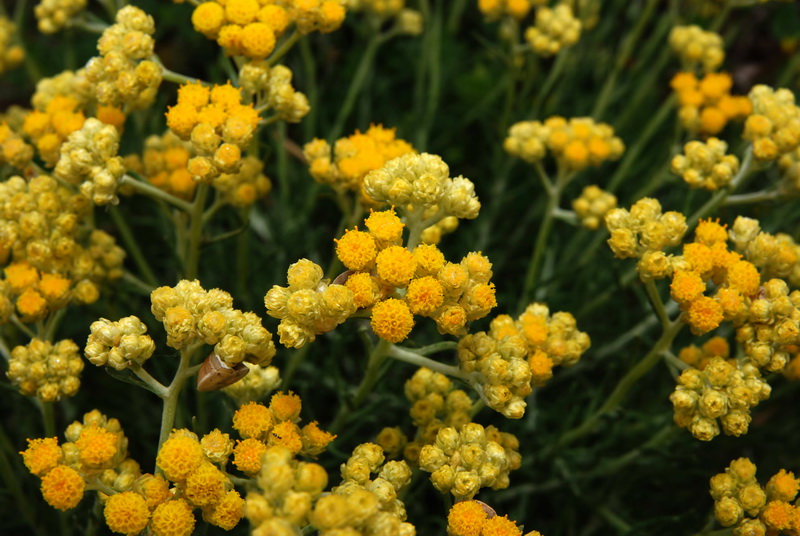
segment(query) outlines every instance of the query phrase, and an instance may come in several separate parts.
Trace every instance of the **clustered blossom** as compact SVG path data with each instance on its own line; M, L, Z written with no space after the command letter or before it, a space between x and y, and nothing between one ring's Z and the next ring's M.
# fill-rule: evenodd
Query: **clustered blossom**
M726 435L740 436L747 432L751 420L750 409L770 396L771 389L754 364L730 362L719 356L713 356L703 369L689 368L680 375L676 389L670 396L675 410L674 418L677 425L689 429L695 438L705 441L709 441L718 435L721 427Z
M326 140L316 138L304 146L304 154L308 162L309 170L315 181L330 186L338 191L351 191L360 196L364 202L369 203L369 199L363 197L362 188L365 177L368 173L385 165L388 161L413 151L413 147L406 141L395 138L395 129L384 128L380 125L371 125L369 129L363 133L357 130L355 134L336 140L333 150Z
M86 78L95 85L95 96L101 104L120 107L124 106L130 110L145 109L153 103L162 79L162 68L150 59L154 51L154 41L152 37L155 27L153 18L137 7L129 5L119 10L116 15L116 23L105 30L96 45L101 56L92 58L86 65Z
M467 423L460 430L450 427L441 428L433 444L424 446L420 452L419 463L421 469L431 473L431 480L435 488L442 493L451 493L456 499L471 499L483 487L490 487L494 489L503 489L509 486L509 472L519 468L521 463L518 440L512 434L503 434L496 430L489 430L477 423Z
M117 419L108 418L97 410L85 414L82 421L74 421L65 431L66 442L59 446L57 438L28 439L28 450L21 452L23 461L31 473L42 478L41 491L46 502L58 510L68 510L76 507L82 499L86 490L97 489L98 482L118 493L131 490L141 473L138 463L127 457L127 440ZM109 496L104 493L99 493L101 500L107 500Z
M725 338L718 336L714 336L709 339L700 347L693 344L682 348L678 354L679 359L688 365L702 371L713 357L721 357L727 361L730 356L730 346L728 342Z
M607 242L617 258L640 258L638 269L642 279L664 277L670 273L670 262L662 250L679 245L688 228L684 214L673 211L663 213L659 202L652 198L643 198L636 202L630 209L616 208L605 214L605 223L611 235Z
M68 136L82 127L85 120L81 101L74 96L62 95L58 95L46 100L46 104L41 103L25 117L22 127L22 131L33 143L47 167L54 167L61 156L61 146L67 140ZM27 162L21 161L17 163L27 164Z
M246 497L245 515L253 529L254 535L281 534L292 534L295 530L308 525L308 518L314 501L318 500L328 483L328 474L322 466L315 463L296 460L291 450L281 445L272 445L267 448L261 456L261 467L256 476L258 489L249 491Z
M92 323L90 327L91 332L86 342L85 353L88 360L96 366L110 366L118 370L122 370L134 364L140 366L151 357L155 349L155 344L151 337L145 334L147 327L135 316L129 316L115 322L105 319L101 319Z
M556 54L563 49L571 46L578 42L582 27L581 19L577 18L569 4L560 2L555 8L539 7L536 12L535 24L526 29L524 36L529 45L536 54L543 57L548 57Z
M671 48L679 57L685 70L692 70L697 66L702 66L703 70L708 73L717 69L722 63L725 57L722 37L717 33L710 31L705 31L697 25L675 26L669 34L669 43Z
M347 461L341 465L342 482L328 493L317 500L309 516L310 524L318 529L320 536L332 536L342 533L357 535L386 534L401 536L413 536L417 533L415 527L406 521L406 508L397 495L410 483L412 473L405 461L389 461L384 463L383 449L374 443L365 443L357 446Z
M71 184L80 185L81 193L98 205L115 204L119 202L117 195L120 181L125 172L121 157L117 156L120 138L119 131L113 126L107 125L94 118L89 118L83 123L82 127L69 135L68 139L60 148L61 153L54 172L56 177Z
M0 283L0 322L6 322L15 308L24 323L40 320L71 302L80 303L93 303L99 298L99 284L121 278L125 254L110 235L100 230L93 230L88 235L79 228L79 222L85 217L90 206L86 198L58 185L54 179L45 175L40 175L27 181L18 175L0 183L0 264L5 265Z
M281 344L288 347L299 348L315 340L316 336L332 330L355 312L357 307L352 291L344 285L333 283L323 277L322 268L308 259L301 259L290 266L287 272L288 287L275 285L265 294L264 301L268 315L281 320L278 329Z
M546 3L545 0L478 0L478 8L488 21L493 21L498 20L507 15L519 20L523 19L529 12L532 7Z
M605 161L618 159L624 151L624 144L614 133L613 128L606 123L597 123L591 118L572 118L568 120L559 116L554 116L543 121L522 121L511 126L507 137L504 142L504 149L513 156L519 157L529 163L537 163L544 159L549 151L564 170L573 172L582 170L590 166L599 166Z
M305 94L296 90L291 84L293 75L292 71L284 65L277 65L270 67L267 61L260 61L246 63L240 70L239 83L244 91L253 95L260 109L268 109L274 112L272 118L294 123L298 122L310 112L310 105Z
M157 535L173 535L187 536L192 533L195 525L194 508L201 508L204 520L211 524L229 530L236 526L244 515L245 502L233 487L227 475L222 471L232 450L233 444L228 435L215 429L200 440L195 434L185 429L173 430L157 454L156 462L167 481L171 482L181 491L180 495L170 493L167 482L159 486L162 490L166 487L166 492L153 501L150 531Z
M731 95L732 79L729 73L707 73L700 81L693 72L678 72L671 81L671 87L676 92L680 106L679 111L679 118L683 127L691 132L715 135L722 131L730 121L743 119L750 114L752 107L749 99L745 96Z
M684 154L675 155L671 162L671 169L673 173L680 175L691 188L702 188L713 191L727 186L739 170L739 159L734 155L726 154L728 146L726 142L710 136L705 142L695 140L687 143L684 147Z
M198 83L182 85L178 91L178 103L170 107L166 115L168 127L179 137L184 140L191 140L192 147L196 155L188 161L188 170L193 179L200 182L211 182L223 173L234 173L238 171L242 161L241 156L255 133L259 122L259 114L252 105L242 105L240 90L229 83L209 88Z
M213 352L229 367L245 361L263 366L269 365L275 353L275 347L272 341L272 334L263 327L260 318L254 313L241 311L232 307L233 299L230 294L219 289L204 290L198 281L181 280L175 287L159 287L151 293L151 311L157 320L162 322L167 333L167 345L180 350L200 341L214 346Z
M764 278L779 278L784 279L794 288L800 286L800 247L789 234L781 233L773 235L761 230L759 221L741 216L736 218L732 227L729 232L729 238L734 244L735 250L756 266Z
M235 412L233 419L233 427L244 439L237 441L233 452L233 464L245 474L254 475L262 469L262 455L271 446L279 445L287 449L293 455L315 457L322 453L336 436L321 429L315 421L307 424L301 428L299 425L302 402L300 397L291 392L287 393L279 392L271 397L269 407L254 401L243 405Z
M460 219L475 219L480 211L480 203L474 191L474 185L470 180L460 176L453 178L449 177L449 166L438 156L426 153L419 154L408 153L388 161L382 167L368 173L364 179L364 190L367 196L376 202L393 205L405 216L408 223L418 225L424 229L436 223L447 216L453 216Z
M533 387L542 387L551 377L554 366L573 366L590 346L590 339L587 334L578 330L575 319L569 312L558 312L552 315L545 304L533 303L514 321L509 315L500 315L491 321L489 333L481 332L465 336L459 341L458 354L461 369L477 378L482 399L492 408L510 418L522 418L526 405L524 398L531 393Z
M452 506L448 514L447 532L449 536L522 536L522 529L506 516L499 516L491 507L479 501L472 500L458 501ZM524 536L542 536L538 531L529 531Z
M752 106L752 114L747 117L743 138L753 143L753 154L757 160L762 161L776 160L781 156L791 152L800 146L800 109L795 102L795 95L789 90L783 88L776 90L768 86L759 84L753 87L748 96Z
M192 23L196 31L200 32L208 38L213 39L231 55L239 55L256 60L264 59L273 52L277 40L292 23L299 34L307 34L314 31L329 33L339 28L343 21L346 13L343 0L313 0L302 2L293 2L265 0L210 0L197 5L192 15Z
M173 132L167 131L163 136L151 135L144 140L144 151L142 155L129 155L124 158L124 165L127 170L138 173L146 179L153 185L175 196L185 200L190 200L194 195L196 185L186 167L191 156L191 145L177 137Z
M336 243L337 256L348 270L345 285L353 293L355 305L359 308L371 308L371 325L374 332L383 339L397 344L408 336L414 325L414 315L427 316L434 320L440 333L457 335L466 333L466 323L484 317L496 304L494 284L490 282L492 275L491 262L479 252L471 252L458 263L446 262L442 253L433 245L419 245L412 251L402 245L403 224L393 210L372 213L365 221L368 231L348 230Z
M34 154L33 147L26 142L21 135L9 126L7 122L0 122L0 165L9 165L23 171L29 165L33 158Z
M38 23L38 28L42 33L49 34L55 33L69 24L71 18L78 14L86 8L87 0L41 0L34 8L34 13Z
M733 536L743 536L773 534L796 534L800 521L800 507L792 504L796 497L800 486L800 482L792 472L781 469L762 487L756 479L756 466L747 458L740 458L732 461L725 471L710 478L710 493L714 501L714 510L717 521L725 527L733 527Z
M61 340L55 344L34 337L27 345L17 346L12 350L6 375L24 396L35 396L44 402L54 402L64 396L74 396L81 385L79 377L84 365L78 352L78 347L72 340Z
M259 159L253 156L247 156L242 159L238 172L233 173L223 173L212 182L214 188L220 195L222 200L235 207L247 207L252 205L258 200L268 195L272 188L272 184L269 178L263 173L264 163Z
M422 14L417 10L405 8L406 3L405 0L349 0L346 2L348 10L365 12L377 18L382 21L393 18L395 21L396 29L401 33L407 35L418 35L422 32L423 26ZM522 0L524 3L528 0Z
M16 67L24 61L25 57L25 51L21 46L12 44L13 38L16 31L16 25L6 17L0 15L0 74Z
M249 370L245 377L221 390L235 402L238 407L252 401L263 400L271 392L275 390L280 386L281 380L278 368L273 366L262 367L262 366L245 362L244 364Z
M604 220L606 214L611 210L617 207L617 199L615 195L609 192L602 190L598 185L590 185L583 188L581 195L572 202L572 206L582 226L591 230L596 230Z

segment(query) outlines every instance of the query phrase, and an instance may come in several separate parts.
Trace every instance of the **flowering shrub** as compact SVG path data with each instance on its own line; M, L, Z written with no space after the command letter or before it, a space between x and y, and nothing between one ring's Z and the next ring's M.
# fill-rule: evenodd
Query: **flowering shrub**
M12 534L188 534L536 536L562 534L800 534L795 420L800 374L800 105L800 16L794 2L730 0L449 0L36 0L0 4L0 351L5 390L0 400L0 532Z

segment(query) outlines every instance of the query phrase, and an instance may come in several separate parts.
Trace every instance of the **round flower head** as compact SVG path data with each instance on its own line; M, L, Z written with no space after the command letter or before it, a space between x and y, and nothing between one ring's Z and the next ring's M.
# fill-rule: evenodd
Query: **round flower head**
M181 499L173 499L160 504L153 513L150 525L150 530L154 536L188 536L193 533L196 521L191 508L185 500Z
M144 498L137 493L131 492L123 492L110 496L104 508L104 516L107 524L111 531L123 534L139 534L147 525L150 519L150 511Z
M370 216L365 220L365 224L371 234L382 243L387 244L391 244L399 242L402 238L402 234L404 225L396 214L393 208L389 210L378 212L370 211Z
M215 504L208 510L204 510L204 517L208 522L225 530L230 530L235 527L244 515L245 511L245 501L236 490L229 490L220 501Z
M174 482L183 482L203 461L203 450L198 440L179 431L173 431L170 437L163 444L158 454L156 462L163 471L166 478Z
M42 495L47 502L55 508L64 511L76 507L83 497L85 488L85 483L83 478L77 471L70 467L65 465L58 465L47 473L42 479L41 486Z
M371 325L374 332L380 337L392 343L397 343L406 339L414 325L414 320L411 312L405 302L394 298L390 298L376 304L373 308L371 318Z
M58 444L58 438L28 439L28 447L25 451L21 452L24 463L30 472L36 476L40 476L48 472L59 464L63 458L63 453L61 448Z
M243 405L236 411L233 417L233 428L238 431L241 436L245 438L253 437L258 439L265 437L272 427L274 422L274 418L270 409L263 405L255 402L251 402Z
M290 391L289 393L279 392L272 396L269 406L270 410L278 421L294 421L298 419L302 406L301 400L299 396Z
M356 230L347 230L341 238L336 240L336 254L345 267L352 270L363 270L369 267L373 262L377 254L377 249L374 238L368 233Z
M251 475L257 473L261 468L261 459L263 454L267 451L267 447L264 443L253 438L249 438L244 440L238 441L234 450L234 457L233 464L241 471Z
M482 528L486 523L488 518L487 513L483 506L478 501L470 500L458 502L451 508L448 517L448 534L455 536L480 536Z

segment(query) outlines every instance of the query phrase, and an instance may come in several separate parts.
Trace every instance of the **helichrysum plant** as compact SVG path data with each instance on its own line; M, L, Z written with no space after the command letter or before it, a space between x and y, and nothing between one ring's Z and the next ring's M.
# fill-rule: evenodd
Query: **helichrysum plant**
M800 113L800 15L792 1L418 0L18 0L0 6L0 352L5 388L0 399L0 534L62 534L319 536L516 536L616 534L800 535L796 412L800 366Z

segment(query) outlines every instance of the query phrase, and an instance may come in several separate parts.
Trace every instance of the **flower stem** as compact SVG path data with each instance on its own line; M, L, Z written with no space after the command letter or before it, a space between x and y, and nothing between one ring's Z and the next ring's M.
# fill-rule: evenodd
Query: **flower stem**
M146 182L137 180L128 175L124 175L120 181L120 185L129 185L140 194L146 195L152 198L163 200L181 210L189 213L193 209L191 204L168 193Z
M196 346L191 346L180 351L180 361L179 366L172 381L162 396L163 402L162 417L157 452L166 440L173 428L180 393L187 379L197 370L196 367L188 367ZM160 471L158 467L154 471Z
M42 415L45 437L52 437L56 436L54 409L53 402L44 402L37 399L40 409Z
M645 357L626 373L620 380L614 390L600 407L578 426L564 434L546 450L543 456L553 455L560 448L591 432L605 415L618 408L624 398L637 381L659 362L661 354L670 346L675 337L685 324L678 318L665 328L660 337Z
M197 188L190 215L190 231L186 254L185 278L189 280L197 279L198 274L200 247L201 237L202 239L203 217L207 195L209 190L209 185L205 183L201 183Z
M473 381L470 374L464 372L458 367L442 363L426 357L420 353L395 345L391 345L388 350L388 356L395 359L420 367L425 367L439 373L460 379L471 385Z
M651 304L664 330L669 329L670 321L659 293L654 281L649 279L644 282L646 292L651 302Z
M291 35L285 40L281 44L273 53L267 61L267 62L270 67L275 65L294 45L303 36L295 29Z
M130 227L116 206L110 206L110 213L125 244L127 252L131 254L135 263L146 283L153 287L157 286L157 279L154 273L137 242Z

